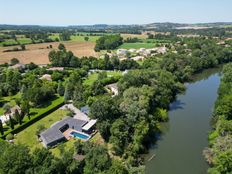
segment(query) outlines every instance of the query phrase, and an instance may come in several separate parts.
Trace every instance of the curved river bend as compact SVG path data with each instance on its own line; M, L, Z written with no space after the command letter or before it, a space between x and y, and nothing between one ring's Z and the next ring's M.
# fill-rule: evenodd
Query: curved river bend
M196 76L196 82L187 85L187 89L185 93L177 96L177 100L170 105L169 118L169 122L162 125L163 132L156 144L150 150L149 154L146 158L146 174L206 174L207 172L208 166L202 154L203 149L208 146L207 136L210 129L210 119L212 114L214 103L217 97L217 92L220 82L219 69L212 69L204 72Z

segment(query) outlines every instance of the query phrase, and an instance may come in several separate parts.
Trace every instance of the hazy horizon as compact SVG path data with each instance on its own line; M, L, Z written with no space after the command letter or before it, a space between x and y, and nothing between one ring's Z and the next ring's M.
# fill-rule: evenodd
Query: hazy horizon
M62 0L51 0L47 1L43 0L38 1L24 0L21 1L11 0L6 1L0 0L1 4L0 19L0 24L19 25L30 25L53 26L87 25L101 24L116 25L121 25L142 24L171 22L172 23L190 23L188 24L198 23L231 22L232 17L232 13L228 13L232 5L232 1L228 0L219 1L217 0L206 0L202 1L198 0L175 0L175 2L172 0L148 0L144 1L140 0L119 0L115 1L111 0L100 0L96 1L88 0L83 1L79 0L69 0L69 2Z

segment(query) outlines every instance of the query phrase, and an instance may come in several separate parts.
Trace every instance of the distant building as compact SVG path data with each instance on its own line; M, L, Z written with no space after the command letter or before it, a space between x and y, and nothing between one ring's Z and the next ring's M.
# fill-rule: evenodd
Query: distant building
M113 96L117 96L119 93L117 83L113 83L115 84L106 85L108 86L105 86L113 92Z
M127 50L131 53L134 53L138 50L132 48L132 49Z
M64 67L52 67L50 68L46 69L49 71L64 71Z
M144 58L144 56L136 56L134 57L129 58L136 61L137 61L145 59Z
M45 74L39 79L43 80L52 81L51 75L49 74Z
M124 49L118 49L117 51L117 55L125 56L128 52L128 50Z
M9 67L9 69L14 69L21 70L25 69L25 65L23 64L20 63L16 64L12 66Z
M21 108L17 105L13 107L12 107L9 112L4 114L5 115L0 116L0 119L2 122L4 126L6 123L7 122L10 120L10 117L13 118L16 112L16 109L20 115L21 113Z

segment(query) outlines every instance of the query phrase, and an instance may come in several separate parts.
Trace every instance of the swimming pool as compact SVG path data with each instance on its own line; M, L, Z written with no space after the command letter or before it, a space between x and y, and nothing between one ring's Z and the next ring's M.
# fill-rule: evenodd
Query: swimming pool
M91 137L87 135L79 132L74 132L74 131L70 133L71 136L75 138L78 138L83 140L87 140Z

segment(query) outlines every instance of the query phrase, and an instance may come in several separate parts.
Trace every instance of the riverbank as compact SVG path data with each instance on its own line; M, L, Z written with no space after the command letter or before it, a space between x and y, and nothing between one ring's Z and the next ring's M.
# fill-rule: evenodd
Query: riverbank
M206 173L208 166L202 154L203 149L208 146L207 133L211 130L210 125L210 120L214 103L217 97L217 90L219 85L220 77L218 73L220 72L220 68L203 71L205 72L194 76L194 81L187 84L187 89L185 93L177 96L177 100L170 105L169 118L169 122L162 124L162 134L157 142L150 150L146 158L146 160L150 159L155 153L155 157L148 161L146 161L146 173L150 174L154 173L160 174L167 173L178 174L187 173L191 174L202 173Z

